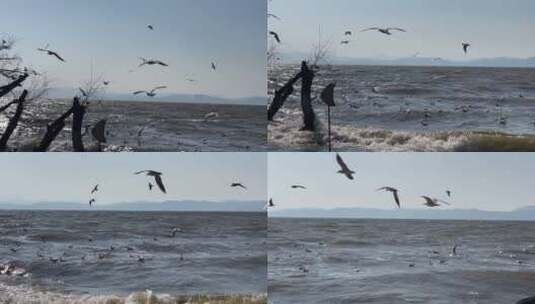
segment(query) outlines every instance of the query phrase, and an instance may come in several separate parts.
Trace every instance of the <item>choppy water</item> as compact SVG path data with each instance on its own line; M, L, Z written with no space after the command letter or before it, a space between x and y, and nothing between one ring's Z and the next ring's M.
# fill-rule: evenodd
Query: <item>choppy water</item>
M197 294L222 295L242 294L247 295L261 295L266 293L267 258L266 253L266 213L206 213L110 212L0 211L0 264L11 262L29 271L27 276L14 276L0 275L0 300L3 294L18 300L34 298L41 292L53 293L79 300L90 296L123 297L149 289L154 293L180 296ZM183 231L171 238L171 231L175 226ZM144 257L144 262L139 262L139 257ZM55 263L50 259L59 259Z
M265 107L261 106L195 104L146 102L105 101L100 104L96 102L90 106L84 121L85 125L91 125L102 119L107 119L108 142L107 150L112 151L260 151L266 150L266 122ZM70 107L71 102L63 99L29 104L17 129L9 143L14 148L36 139L41 139L47 124L57 118ZM51 151L72 151L70 124L70 120L66 127L51 147ZM4 115L0 115L0 130L7 125L8 118ZM203 116L216 111L218 117L205 121ZM88 145L93 142L89 135L84 138ZM137 134L142 128L141 137Z
M269 291L270 303L278 304L293 303L415 303L438 304L463 303L513 303L525 297L535 295L535 223L521 222L404 221L396 220L302 219L287 219L269 218L269 266ZM451 255L453 242L458 244L457 255Z
M492 134L502 139L509 135L528 135L532 141L535 134L535 69L428 67L331 66L323 66L317 74L314 84L314 94L318 96L327 83L336 82L335 98L338 105L332 112L336 147L342 150L375 151L450 151L479 148L470 146L477 138L477 134ZM294 94L269 128L269 140L271 145L278 149L309 150L319 149L317 144L325 135L325 126L315 138L309 134L298 131L302 123L299 99L300 90L297 86ZM269 80L270 94L298 72L299 66L282 65L271 70ZM325 124L326 118L326 107L316 100L315 108L319 118Z

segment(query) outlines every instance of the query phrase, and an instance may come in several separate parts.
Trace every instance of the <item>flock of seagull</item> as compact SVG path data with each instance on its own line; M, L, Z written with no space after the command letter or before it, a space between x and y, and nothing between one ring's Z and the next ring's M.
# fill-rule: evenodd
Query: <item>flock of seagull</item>
M144 175L148 177L153 179L153 181L161 192L166 195L167 191L162 178L163 174L164 173L153 170L144 170L140 171L134 172L134 175ZM89 206L93 208L93 204L97 202L96 201L95 194L100 191L99 184L96 184L92 189L90 193ZM234 182L229 185L232 188L240 188L247 191L247 187L243 183L239 182ZM147 182L149 192L154 188L154 184L150 181Z
M338 152L336 155L336 161L339 167L339 171L336 173L343 175L350 180L354 180L356 172L349 168L349 167L341 156ZM420 197L426 201L422 204L425 206L431 208L439 207L445 205L452 205L445 200L440 199L424 195ZM377 191L391 192L394 200L394 201L398 208L401 208L401 202L399 194L400 191L396 188L388 186L377 189ZM307 188L302 185L292 185L291 188L294 189L299 189L306 190ZM274 207L276 206L272 198L268 202L267 207ZM449 199L452 195L452 190L445 190L445 193Z
M144 66L153 66L170 67L167 63L159 59L139 57L139 59L142 62L138 65L138 69ZM65 63L66 61L57 51L50 49L49 44L42 48L38 48L37 51L41 52L49 56L55 57L58 60ZM149 90L140 90L133 92L133 95L144 93L149 97L154 97L157 95L156 92L157 90L166 89L168 86L157 86L156 88ZM210 67L212 71L217 71L217 66L215 62L211 62ZM155 28L152 24L147 25L147 29L151 31L155 31ZM192 78L186 77L186 81L191 82L189 83L197 82L197 80ZM108 86L111 82L106 80L101 83L105 86ZM88 97L85 93L83 97Z

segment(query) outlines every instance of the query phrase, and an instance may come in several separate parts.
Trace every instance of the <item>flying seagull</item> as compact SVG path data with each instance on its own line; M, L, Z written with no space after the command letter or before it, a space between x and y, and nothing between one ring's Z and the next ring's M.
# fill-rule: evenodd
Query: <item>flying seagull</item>
M147 28L150 30L154 30L154 29L153 25L149 24L148 23Z
M351 36L352 35L352 31L348 31L350 30L344 32L346 33L343 35L347 36Z
M294 189L306 189L306 187L301 185L292 185L291 188Z
M275 203L274 205L273 200L271 197L268 203L268 207L275 207Z
M153 186L154 187L152 183L149 182L148 185L149 191L152 191Z
M463 50L466 55L468 52L468 48L472 46L471 45L470 43L464 43L463 41L462 46Z
M392 27L384 28L375 27L371 27L363 30L361 32L371 31L373 30L377 31L386 35L392 35L391 31L395 30L396 31L405 32L407 31L401 28Z
M144 171L139 171L134 173L135 175L144 174L148 176L152 176L154 179L160 190L164 193L166 193L166 190L161 177L162 173L160 172L155 171L151 170L142 170Z
M136 95L144 93L149 97L152 97L156 96L156 91L158 90L165 89L168 87L164 86L158 86L149 91L141 90L135 92L132 94Z
M213 61L211 64L211 66L212 70L216 71L217 69L216 65Z
M44 48L39 48L36 50L47 53L47 55L53 56L57 58L59 60L63 62L65 62L65 60L56 52L48 49L48 46Z
M93 194L97 192L98 191L99 191L98 187L99 187L98 183L97 185L95 185L91 192L91 194Z
M337 153L336 156L336 160L338 164L341 168L337 173L345 175L348 179L352 180L354 179L353 174L355 174L355 172L349 169L349 168L344 161L341 156Z
M342 44L343 44L347 45L351 42L348 40L343 40L339 43Z
M89 200L89 204L91 208L92 206L92 204L97 201L93 198Z
M384 191L391 192L393 195L395 201L399 209L400 207L401 209L400 202L400 201L398 193L399 192L398 189L391 187L384 187L380 188L376 191Z
M103 81L103 85L106 86L108 86L110 83L110 81Z
M448 197L451 197L451 191L450 190L446 190L446 193Z
M279 35L275 32L274 31L270 31L269 34L274 37L274 38L280 45L281 41Z
M239 183L232 183L231 186L233 188L239 187L245 189L245 190L247 189L243 184Z
M159 65L167 67L169 65L162 61L153 59L146 59L142 57L138 58L143 62L138 66L141 67L145 65Z
M425 201L424 205L431 208L438 207L442 204L450 205L450 204L444 201L426 196L421 196L426 202Z

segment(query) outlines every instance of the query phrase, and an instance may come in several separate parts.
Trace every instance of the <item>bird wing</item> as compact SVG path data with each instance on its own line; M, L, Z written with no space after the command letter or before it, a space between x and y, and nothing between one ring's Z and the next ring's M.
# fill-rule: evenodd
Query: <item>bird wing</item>
M401 28L393 27L389 27L391 28L387 28L387 30L395 30L403 32L406 32L406 30Z
M144 174L142 173L146 173L149 171L147 170L142 170L144 171L139 171L134 173L135 175Z
M65 60L55 52L51 51L49 51L51 55L55 56L57 59L63 62L65 62Z
M435 204L434 200L429 197L425 196L422 196L428 204Z
M272 35L279 44L281 41L279 36L276 32L272 31L268 32L271 34L269 35Z
M369 28L366 29L360 31L363 32L374 30L378 30L381 28L376 27L373 27Z
M167 64L161 61L156 61L156 65L157 64L164 66L169 66Z
M342 171L347 172L351 171L346 164L342 158L338 153L336 156L336 158L337 162L342 169Z
M154 177L157 184L160 189L163 193L166 193L166 190L160 175L155 175Z
M278 20L281 20L281 18L274 14L268 13L268 15L267 13L268 17L270 17L274 18Z
M168 88L166 87L168 86L157 86L159 87L155 87L152 91L153 92L157 90L164 89Z
M398 208L402 207L400 205L400 200L398 194L398 192L397 191L393 191L393 195L395 200L398 207Z
M136 95L144 93L148 93L147 92L143 90L141 91L137 91L132 94Z

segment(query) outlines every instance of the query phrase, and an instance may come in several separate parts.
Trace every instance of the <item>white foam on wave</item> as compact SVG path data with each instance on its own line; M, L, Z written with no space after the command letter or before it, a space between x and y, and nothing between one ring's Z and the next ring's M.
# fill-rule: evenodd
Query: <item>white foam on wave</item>
M415 133L374 128L362 128L351 126L332 126L332 137L333 145L336 150L396 152L410 151L433 152L443 152L452 151L469 141L470 137L468 133L453 132L445 133ZM326 149L327 135L326 127L321 118L316 121L318 129L315 133L299 131L303 123L300 110L282 109L276 120L268 125L268 136L270 144L275 148L303 151Z

